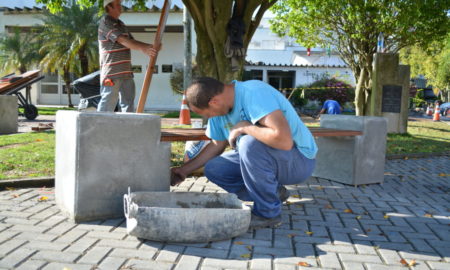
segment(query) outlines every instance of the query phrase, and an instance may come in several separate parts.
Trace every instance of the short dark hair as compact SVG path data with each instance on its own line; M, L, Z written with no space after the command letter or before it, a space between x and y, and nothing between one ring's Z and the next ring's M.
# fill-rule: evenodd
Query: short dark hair
M209 102L213 97L222 93L224 88L224 84L216 79L209 77L201 77L194 80L191 85L187 88L186 93L186 98L188 105L192 105L200 109L204 109L209 107Z

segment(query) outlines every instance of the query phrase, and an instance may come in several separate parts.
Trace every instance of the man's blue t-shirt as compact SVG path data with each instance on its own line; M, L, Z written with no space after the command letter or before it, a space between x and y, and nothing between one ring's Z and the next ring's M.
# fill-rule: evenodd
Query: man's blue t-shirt
M340 106L338 102L334 100L326 100L324 104L323 105L322 109L325 109L326 113L329 114L340 114L341 112Z
M248 121L255 124L262 118L267 115L276 110L281 110L288 122L295 145L304 156L310 159L315 158L317 151L317 146L311 133L307 127L303 124L295 110L287 99L278 91L269 85L261 81L255 80L252 80L243 82L233 81L235 88L235 96L234 105L232 111L226 115L213 117L208 120L208 126L206 131L206 135L213 140L222 141L227 140L231 129L234 125L241 121Z

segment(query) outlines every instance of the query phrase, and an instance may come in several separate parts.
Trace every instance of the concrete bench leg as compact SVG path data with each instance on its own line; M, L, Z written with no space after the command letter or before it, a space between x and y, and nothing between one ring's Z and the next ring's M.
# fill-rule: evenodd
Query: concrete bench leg
M316 167L313 173L313 176L331 180L346 184L355 185L378 183L382 183L384 178L384 171L387 131L387 122L385 118L381 117L356 116L336 115L322 115L320 123L321 127L337 129L357 130L363 132L363 136L349 137L351 136L337 137L320 137L316 139L319 149L316 160Z
M160 143L160 117L155 115L118 113L83 113L72 111L58 111L56 118L55 198L58 205L66 215L76 222L110 218L123 217L123 195L127 193L128 187L135 191L169 191L170 183L170 143Z
M0 134L10 134L18 132L18 100L17 96L10 96L2 95L0 98Z

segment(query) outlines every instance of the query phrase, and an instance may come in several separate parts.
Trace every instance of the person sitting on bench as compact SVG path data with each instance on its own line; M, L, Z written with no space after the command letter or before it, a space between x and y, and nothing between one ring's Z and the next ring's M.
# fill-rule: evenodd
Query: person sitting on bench
M204 173L207 178L227 191L236 194L241 200L254 202L250 228L275 227L281 224L281 205L289 196L287 189L283 186L301 183L308 179L312 174L315 164L315 159L317 148L314 138L308 128L303 124L295 110L288 100L278 91L264 82L253 80L243 82L234 81L230 84L224 84L213 78L204 77L196 80L186 89L186 97L189 108L194 112L209 118L205 134L213 140L196 157L190 160L180 167L171 168L171 184L175 185L181 182L193 171L205 165ZM223 153L228 144L234 149Z

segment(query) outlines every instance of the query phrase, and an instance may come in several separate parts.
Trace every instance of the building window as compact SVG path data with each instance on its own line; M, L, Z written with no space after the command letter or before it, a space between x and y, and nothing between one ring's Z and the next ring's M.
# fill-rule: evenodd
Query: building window
M47 73L44 78L41 82L41 93L44 94L58 94L58 83L59 85L58 78L58 74L56 73Z
M268 81L270 85L277 89L291 88L295 87L295 71L288 71L274 70L270 70L272 71L268 71Z
M243 75L243 79L244 81L249 80L263 80L263 71L261 70L245 70Z
M165 73L172 73L172 69L173 69L172 65L162 65L162 72Z

